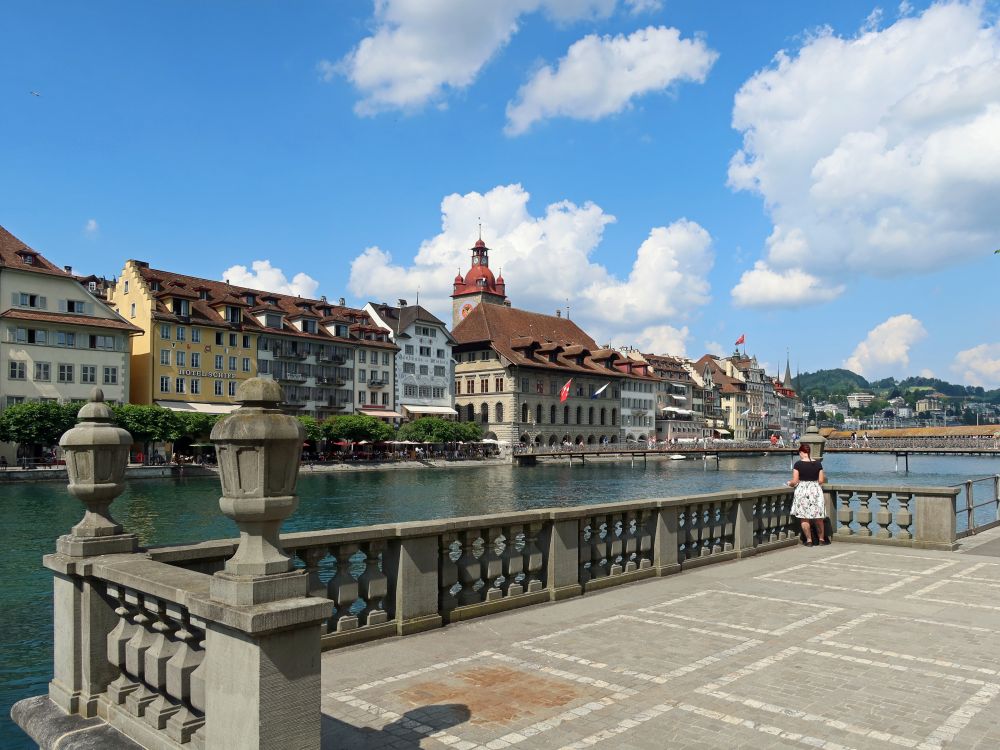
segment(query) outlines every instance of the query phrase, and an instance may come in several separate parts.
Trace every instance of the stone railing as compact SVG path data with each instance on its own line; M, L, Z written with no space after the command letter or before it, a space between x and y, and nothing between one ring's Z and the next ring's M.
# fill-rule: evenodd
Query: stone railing
M72 493L87 505L85 516L43 561L54 574L54 670L48 696L20 701L11 713L41 747L116 747L126 738L146 748L317 748L321 745L320 654L324 648L423 631L466 619L551 601L798 544L798 530L791 515L792 492L787 487L278 535L282 520L293 511L302 427L279 409L281 390L272 380L249 379L237 391L242 407L218 423L211 434L219 453L222 487L221 510L240 526L241 538L143 550L107 511L121 490L130 437L111 423L111 412L97 395L80 411L80 424L63 437ZM947 549L955 545L955 489L836 486L827 487L828 510L838 525L837 539Z

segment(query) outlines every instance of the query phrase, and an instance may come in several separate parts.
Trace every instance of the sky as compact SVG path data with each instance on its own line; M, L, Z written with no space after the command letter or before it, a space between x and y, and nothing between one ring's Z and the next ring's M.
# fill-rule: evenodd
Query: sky
M10 0L2 11L6 39L0 50L0 224L54 262L82 272L116 277L129 257L177 272L356 304L415 299L450 324L450 285L481 231L514 306L552 314L561 309L603 344L692 357L730 354L738 336L771 372L846 367L871 379L921 374L984 387L1000 387L1000 331L996 310L1000 232L1000 2L925 3L671 0L384 0L40 3Z

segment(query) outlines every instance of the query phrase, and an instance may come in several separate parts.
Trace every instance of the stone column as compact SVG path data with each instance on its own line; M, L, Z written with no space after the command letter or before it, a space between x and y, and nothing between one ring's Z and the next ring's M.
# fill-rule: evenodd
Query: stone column
M679 515L683 510L683 506L673 505L666 505L656 510L656 529L653 542L653 564L659 576L681 572L681 562L679 558L680 532Z
M580 595L582 591L579 576L579 522L576 517L561 519L557 516L554 520L545 524L539 538L539 544L543 549L547 549L547 559L546 582L551 600L555 601Z
M389 581L389 603L391 615L396 619L398 635L404 635L440 627L443 621L438 609L438 577L439 553L438 536L404 538L390 543L384 559L385 572Z
M53 678L49 686L49 698L66 711L89 717L97 715L98 698L117 675L117 668L107 660L107 636L119 622L114 603L108 599L104 583L91 577L92 561L96 556L134 552L137 548L136 535L126 533L110 514L110 504L122 493L131 437L127 431L114 426L112 411L105 403L102 390L94 388L90 401L79 410L77 425L62 436L59 443L65 453L70 493L85 505L84 518L57 541L57 553L44 556L43 564L53 572L54 657Z
M206 636L206 747L235 747L256 749L319 748L321 732L320 651L321 623L333 613L330 600L308 596L308 571L294 569L292 560L281 548L279 534L281 523L297 506L295 488L304 430L295 418L281 413L282 391L276 381L253 378L242 382L235 398L243 406L217 423L210 437L217 447L223 492L219 508L239 526L240 540L237 551L213 577L206 607L192 605L192 612L209 620Z

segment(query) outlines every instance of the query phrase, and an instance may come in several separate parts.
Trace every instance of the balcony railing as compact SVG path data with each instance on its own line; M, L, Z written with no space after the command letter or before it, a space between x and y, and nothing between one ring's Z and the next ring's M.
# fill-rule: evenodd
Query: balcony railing
M275 350L274 353L275 358L301 361L307 358L309 355L303 352L280 350Z
M378 379L376 380L370 380L367 384L370 389L380 389L384 387L388 384L386 380Z
M307 376L301 373L285 373L276 376L276 379L280 382L305 383L307 379Z
M346 360L343 356L339 355L323 354L318 358L320 362L340 366L346 365Z

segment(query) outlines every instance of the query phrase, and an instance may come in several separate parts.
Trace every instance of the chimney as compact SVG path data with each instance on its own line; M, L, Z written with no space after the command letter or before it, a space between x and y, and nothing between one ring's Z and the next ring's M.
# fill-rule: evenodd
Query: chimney
M511 308L512 306L512 304L510 300L508 299L509 300L504 300L504 306Z
M400 298L399 300L398 298L398 305L400 308L408 306L407 305L407 300L405 299Z
M64 269L67 274L72 274L73 269L71 265L66 265L65 264Z
M344 297L340 297L338 301L338 305L342 307L346 307L346 301Z
M561 309L557 309L556 313L556 317L559 318L561 318Z
M325 303L326 301L327 303L327 299L325 295L321 295L321 301Z

